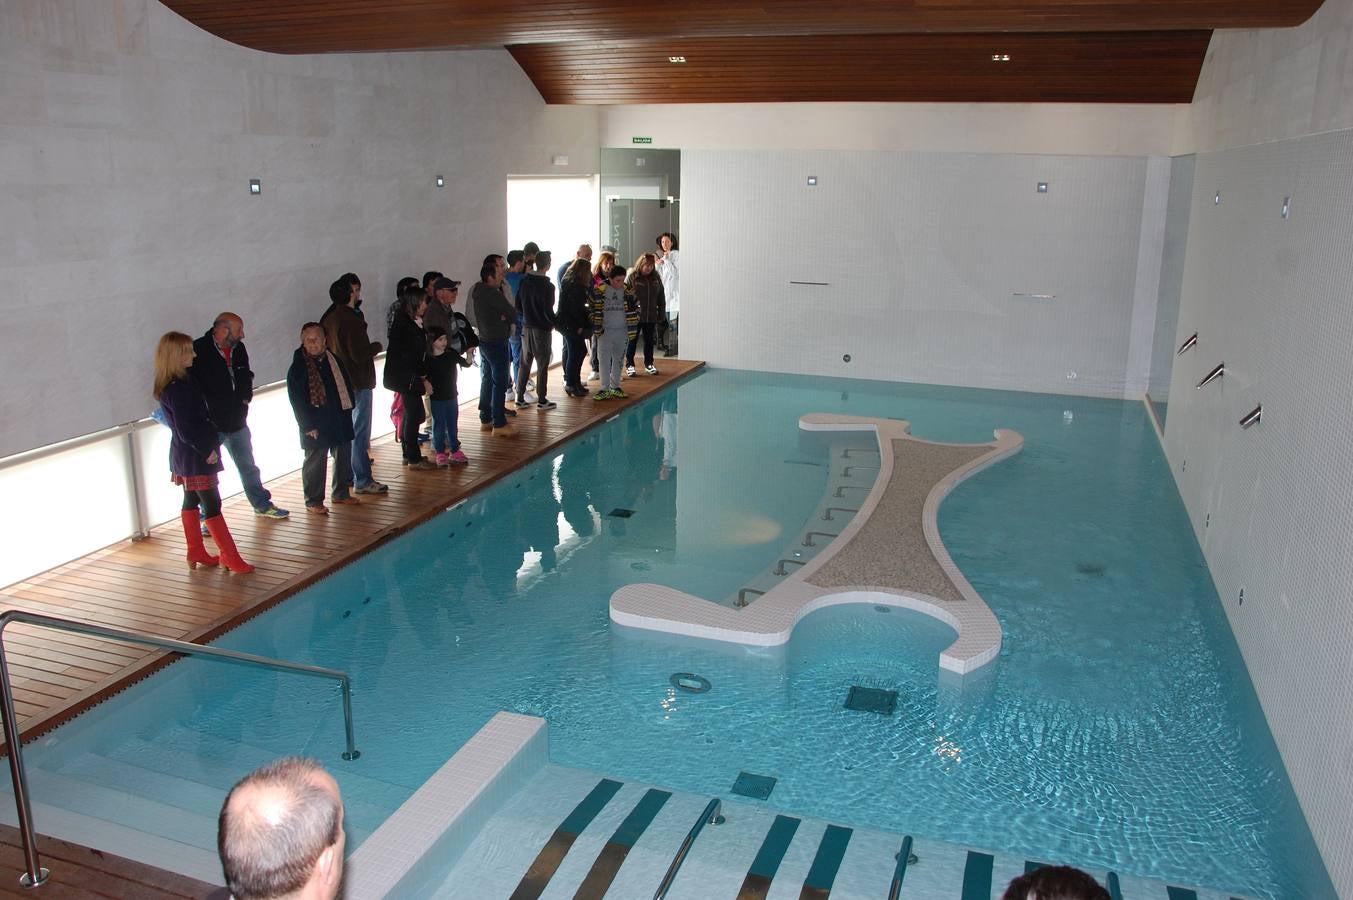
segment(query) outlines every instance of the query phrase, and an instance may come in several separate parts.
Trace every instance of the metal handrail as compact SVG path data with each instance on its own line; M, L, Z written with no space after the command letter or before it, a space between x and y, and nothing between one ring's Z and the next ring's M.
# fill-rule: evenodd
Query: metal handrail
M751 593L755 594L759 596L764 595L766 591L745 587L739 590L735 605L739 608L743 608L747 606L746 594Z
M694 841L701 832L706 824L720 825L726 820L720 813L721 801L716 797L708 803L702 812L700 817L685 837L654 895L653 900L663 900L668 892Z
M818 546L812 539L814 535L828 536L833 538L839 536L839 533L831 533L816 531L810 531L806 533L801 546L810 547Z
M858 448L848 448L844 449L841 455L844 458L851 458L852 453L861 452L880 454L880 450L877 448L863 447Z
M779 576L783 576L787 574L784 565L790 563L802 566L807 565L807 561L798 559L780 559L777 564L776 568L772 570L772 574Z
M900 850L897 856L897 862L888 895L888 900L898 900L907 868L914 859L912 852L913 838L909 835L905 835Z
M833 512L843 512L854 513L859 511L859 509L855 508L828 507L822 517L823 521L834 521Z
M853 469L862 469L879 471L881 467L868 465L852 464L843 467L842 472L843 477L853 477L851 473Z
M833 494L833 497L840 498L844 497L843 491L846 489L851 489L868 491L872 490L872 486L866 485L839 485Z
M3 727L7 746L18 820L27 870L19 879L23 887L34 887L46 881L49 873L41 867L36 849L31 810L22 757L22 741L15 712L3 638L4 630L9 624L16 622L143 645L189 655L202 655L302 674L336 679L340 682L345 720L347 750L341 755L346 761L360 758L360 751L355 749L351 709L351 689L348 674L339 670L285 661L256 655L18 610L0 612L0 710L3 714Z

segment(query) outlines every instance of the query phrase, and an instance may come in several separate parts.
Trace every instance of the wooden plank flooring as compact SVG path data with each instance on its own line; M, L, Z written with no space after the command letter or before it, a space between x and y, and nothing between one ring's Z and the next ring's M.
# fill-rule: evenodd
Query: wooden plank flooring
M175 900L180 897L201 900L216 890L212 885L110 854L46 836L38 836L36 846L42 866L51 872L49 879L36 891L19 887L18 878L26 871L21 840L17 828L0 824L0 897L103 898L133 898L149 900Z
M660 376L640 376L624 380L630 400L599 403L559 396L559 408L544 413L525 408L515 420L520 433L513 439L495 438L478 430L477 400L462 404L460 436L471 465L414 473L401 466L400 448L389 436L373 444L376 478L391 486L388 495L363 495L359 506L334 507L327 518L305 512L298 471L268 484L278 505L293 511L290 520L278 521L255 517L242 495L224 504L227 518L242 555L257 567L255 574L231 575L222 568L187 570L184 537L177 521L156 527L147 541L121 543L15 584L0 592L0 609L20 609L196 642L207 642L298 591L365 552L429 518L652 393L702 368L703 362L663 358ZM11 671L15 705L25 742L46 732L174 659L172 654L15 623L5 630L5 646Z

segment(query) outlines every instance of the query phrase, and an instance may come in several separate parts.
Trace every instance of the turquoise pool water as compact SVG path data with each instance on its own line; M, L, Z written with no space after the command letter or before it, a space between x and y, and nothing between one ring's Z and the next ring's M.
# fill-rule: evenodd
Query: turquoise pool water
M341 762L342 718L331 686L201 661L187 661L98 709L30 755L34 766L55 776L109 785L155 771L221 790L263 758L302 751L324 759L343 785L354 846L499 709L547 717L555 762L698 793L726 794L740 769L778 778L770 805L819 818L1269 897L1333 897L1141 403L712 370L634 409L464 505L411 532L228 636L221 644L351 671L361 760ZM799 432L798 415L814 411L907 418L917 436L946 441L987 441L998 426L1024 434L1025 450L959 486L941 509L940 528L950 553L1005 626L999 661L961 684L939 676L936 658L953 633L935 620L901 610L839 607L810 616L781 650L755 650L617 629L606 617L611 591L631 581L659 581L718 601L781 558L824 492L833 439ZM848 711L841 704L852 684L895 690L900 697L892 717ZM676 671L698 672L714 684L706 695L679 694L668 682ZM93 814L114 817L107 802Z

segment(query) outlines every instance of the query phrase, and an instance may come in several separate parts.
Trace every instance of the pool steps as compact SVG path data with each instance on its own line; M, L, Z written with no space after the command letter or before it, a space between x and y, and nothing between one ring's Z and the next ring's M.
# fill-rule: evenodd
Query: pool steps
M667 894L668 900L700 900L717 895L747 900L798 896L815 900L881 900L889 895L899 869L903 876L897 896L919 900L997 900L1010 880L1049 862L840 825L778 812L761 804L724 798L725 823L705 828ZM505 804L500 816L487 824L428 897L437 900L464 897L464 884L475 884L477 897L601 898L604 892L587 889L611 842L657 789L626 781L573 839L549 881L530 894L512 893L533 854L546 843L545 830L567 819L571 805L601 781L615 781L592 773L550 765ZM606 897L651 898L690 821L701 815L705 798L673 791L627 848L624 865L612 872ZM1103 884L1116 884L1115 900L1233 900L1234 894L1170 885L1087 868ZM906 850L917 855L912 865L905 865Z
M346 900L495 898L652 897L692 832L692 823L709 816L711 798L556 765L548 761L548 729L543 719L500 712L365 842L348 860ZM1046 861L913 837L910 848L918 860L904 867L905 836L796 816L730 794L719 798L724 819L700 830L667 892L667 900L703 900L711 896L737 896L777 898L795 896L844 900L887 898L900 871L902 899L997 900L1009 880ZM1234 895L1087 869L1101 882L1118 883L1117 900L1232 900Z
M817 521L839 521L832 513L840 510L854 513L837 536L817 550L778 560L771 572L744 585L739 597L765 590L740 609L734 602L716 603L660 584L638 583L623 586L610 597L610 617L617 625L762 647L786 644L799 620L819 608L846 603L883 604L913 609L941 620L958 632L956 640L940 654L939 667L963 677L996 659L1003 639L999 621L949 556L938 532L938 511L943 500L962 480L1020 451L1024 439L1016 432L999 428L992 443L964 445L944 444L913 438L906 420L814 413L800 417L800 430L812 432L872 432L878 440L879 473L858 510L829 505L807 523L794 546L813 548L804 542L817 530ZM907 468L899 468L899 485L893 486L897 444L911 454L937 454L945 472L926 490L918 521L893 522L888 517L907 505L913 485L906 483ZM915 587L915 568L924 563L929 586L925 591ZM848 559L851 579L844 581L836 563ZM899 530L909 530L903 553Z

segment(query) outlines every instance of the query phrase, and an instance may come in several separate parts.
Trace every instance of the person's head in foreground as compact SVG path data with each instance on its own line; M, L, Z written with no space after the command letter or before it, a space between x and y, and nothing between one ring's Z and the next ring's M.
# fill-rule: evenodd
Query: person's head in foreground
M344 863L343 805L337 783L316 761L288 756L250 773L231 789L224 802L219 818L218 847L227 886L236 900L331 900L339 895Z
M1076 868L1065 866L1051 866L1041 868L1011 880L1001 900L1110 900L1110 893L1088 874Z

